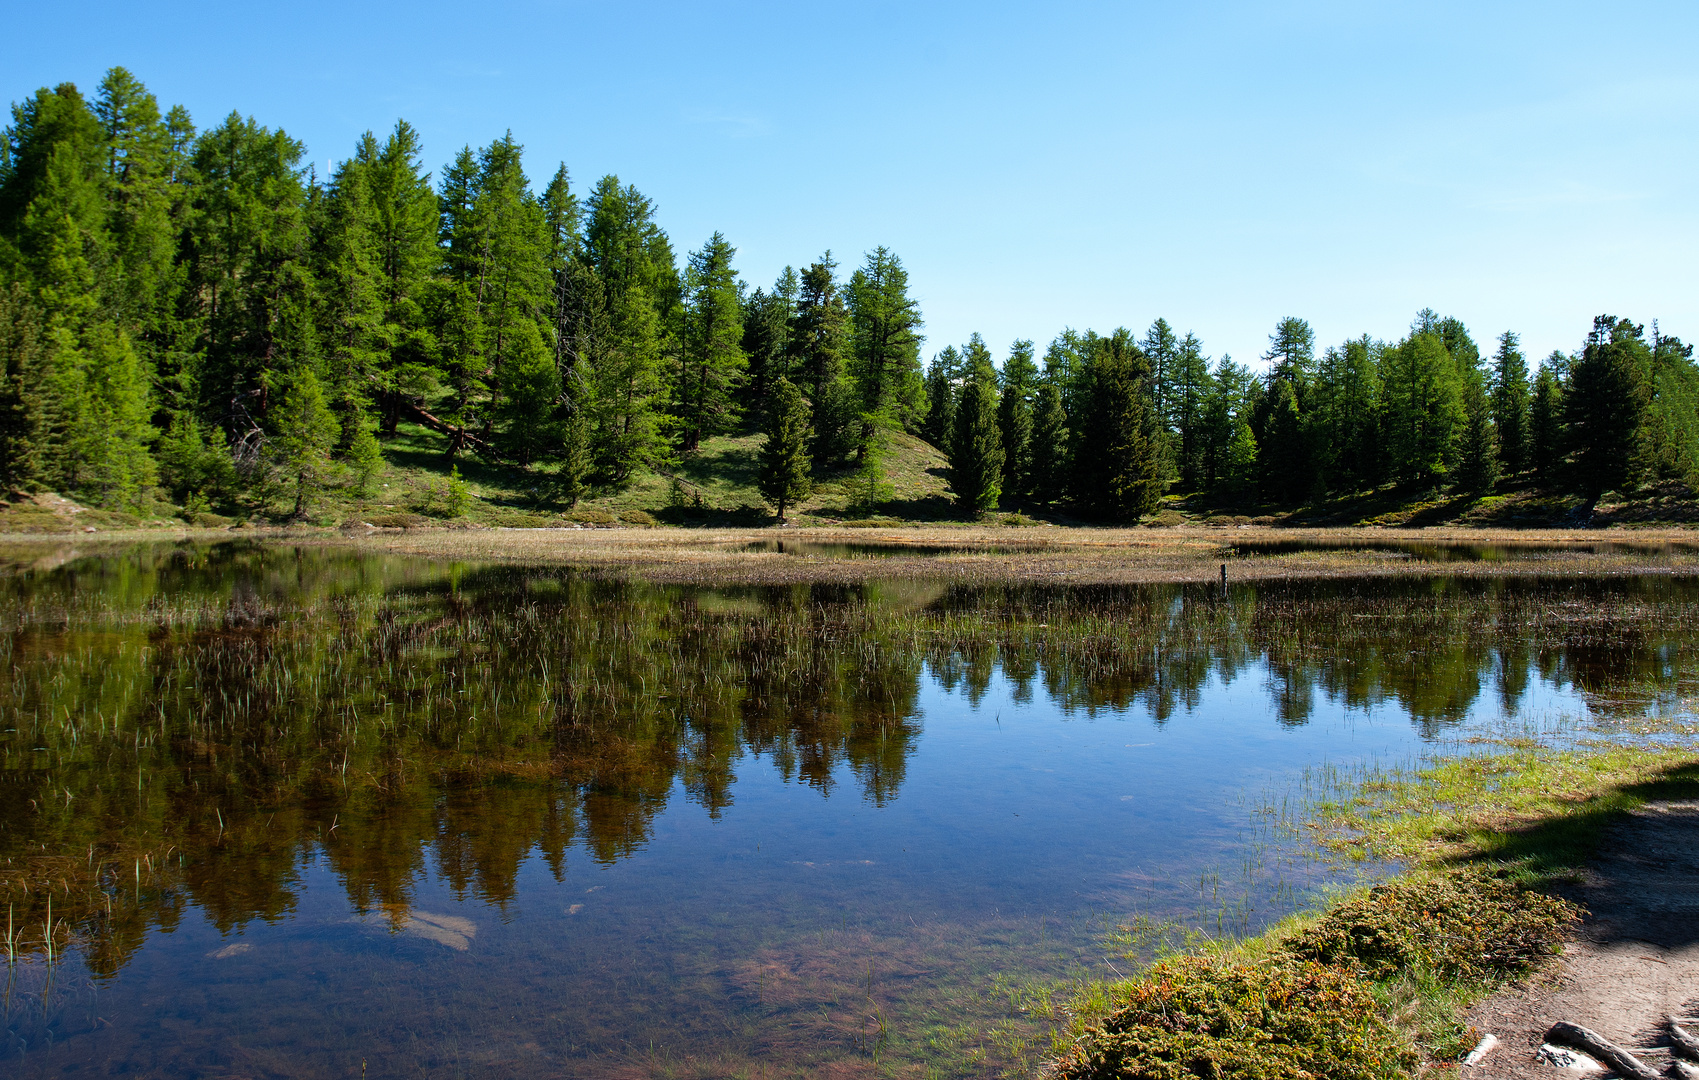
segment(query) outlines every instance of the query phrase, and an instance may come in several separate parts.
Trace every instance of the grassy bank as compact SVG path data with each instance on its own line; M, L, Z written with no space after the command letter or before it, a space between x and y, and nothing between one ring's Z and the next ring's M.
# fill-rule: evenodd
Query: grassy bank
M408 529L609 527L667 525L695 528L768 527L776 524L757 487L758 457L763 435L717 435L675 462L637 473L628 483L592 489L571 506L561 499L557 479L549 467L528 468L461 455L450 460L446 436L406 422L383 444L384 464L361 491L350 473L330 477L300 517L295 512L294 490L281 481L222 496L208 505L174 506L157 491L146 508L129 512L85 506L47 492L0 501L0 534L131 530L164 527L205 528L307 526L329 528L360 523ZM1579 498L1516 480L1489 494L1463 494L1389 486L1298 504L1263 502L1255 499L1173 491L1144 522L1148 526L1522 530L1574 526L1586 512ZM902 432L887 432L871 504L866 477L852 464L818 473L811 493L791 509L791 524L804 527L863 526L1080 525L1067 508L1006 499L1002 509L965 521L950 492L945 454L923 440ZM1591 509L1591 526L1676 526L1699 522L1699 498L1683 484L1667 482L1609 496Z
M984 526L770 529L663 529L628 525L620 528L546 529L283 528L186 529L0 536L0 554L16 564L119 551L136 542L249 540L458 561L574 567L606 576L663 583L728 586L915 581L973 584L1090 584L1215 582L1226 563L1231 584L1270 580L1420 575L1438 578L1565 577L1699 573L1699 534L1679 529L1635 531L1326 530L1299 534L1285 529L1192 527L1111 529Z
M1699 798L1699 758L1689 746L1593 744L1558 750L1514 743L1493 753L1443 760L1419 769L1362 775L1314 807L1323 846L1344 859L1393 859L1408 867L1398 879L1344 896L1322 912L1290 919L1251 941L1203 946L1159 962L1137 979L1103 988L1081 1003L1092 1021L1077 1021L1054 1064L1055 1075L1070 1080L1202 1077L1406 1077L1454 1062L1475 1040L1461 1020L1470 1004L1539 964L1556 949L1582 912L1561 895L1594 856L1608 830L1650 800Z

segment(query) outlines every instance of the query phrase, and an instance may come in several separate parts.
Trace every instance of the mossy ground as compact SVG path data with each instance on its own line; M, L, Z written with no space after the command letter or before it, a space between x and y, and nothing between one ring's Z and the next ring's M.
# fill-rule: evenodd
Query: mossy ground
M1319 913L1292 918L1250 942L1190 942L1192 955L1159 963L1136 980L1081 994L1071 1040L1059 1040L1055 1076L1083 1080L1201 1077L1285 1078L1406 1076L1453 1063L1475 1040L1461 1019L1471 1004L1551 955L1582 912L1555 893L1593 858L1606 831L1649 800L1699 798L1699 758L1690 747L1593 743L1561 749L1511 744L1494 753L1443 760L1422 769L1357 778L1344 797L1315 806L1324 846L1348 858L1395 859L1411 868L1401 878L1347 895Z

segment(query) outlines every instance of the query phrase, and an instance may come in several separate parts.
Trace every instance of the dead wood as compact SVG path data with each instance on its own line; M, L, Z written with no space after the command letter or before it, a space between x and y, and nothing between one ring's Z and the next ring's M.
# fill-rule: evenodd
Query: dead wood
M1548 1042L1571 1047L1584 1052L1604 1063L1620 1075L1631 1080L1659 1080L1660 1073L1645 1064L1632 1054L1592 1030L1560 1020L1549 1029L1545 1037Z

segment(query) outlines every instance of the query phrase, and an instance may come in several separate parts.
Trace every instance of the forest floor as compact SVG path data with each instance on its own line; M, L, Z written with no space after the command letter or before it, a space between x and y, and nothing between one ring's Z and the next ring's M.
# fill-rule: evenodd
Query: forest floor
M1655 1067L1669 1063L1665 1017L1699 1013L1699 801L1654 801L1629 812L1604 838L1601 857L1588 867L1581 882L1567 891L1590 912L1559 958L1530 977L1478 1003L1467 1015L1471 1027L1500 1039L1501 1047L1468 1073L1483 1078L1553 1077L1565 1072L1535 1058L1551 1025L1562 1020L1588 1027L1624 1048L1651 1048L1637 1055Z

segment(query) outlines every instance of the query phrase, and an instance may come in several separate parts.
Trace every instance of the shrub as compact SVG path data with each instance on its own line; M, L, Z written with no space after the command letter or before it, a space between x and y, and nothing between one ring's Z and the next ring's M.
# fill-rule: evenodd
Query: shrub
M1369 988L1348 971L1287 958L1256 965L1225 963L1195 956L1160 963L1125 989L1129 1000L1057 1062L1054 1074L1060 1080L1179 1080L1202 1077L1248 1080L1388 1080L1402 1075L1416 1064L1416 1056L1380 1016Z
M612 525L616 520L613 515L605 511L585 509L587 510L578 510L562 515L565 520L592 525Z
M1551 954L1582 913L1576 905L1534 890L1490 868L1472 867L1378 885L1362 895L1339 903L1285 947L1295 959L1338 965L1356 965L1376 979L1402 971L1425 973L1439 978L1486 982L1517 975L1542 958Z
M619 516L620 521L628 524L644 526L652 526L658 524L655 518L644 510L632 509L621 512Z

